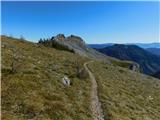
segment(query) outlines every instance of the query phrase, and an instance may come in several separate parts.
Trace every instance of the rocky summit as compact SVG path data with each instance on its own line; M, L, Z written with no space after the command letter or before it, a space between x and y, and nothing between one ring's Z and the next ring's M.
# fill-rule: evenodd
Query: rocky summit
M47 46L52 47L63 50L68 50L68 51L76 53L86 57L90 57L96 59L103 60L101 59L106 59L107 57L106 55L102 54L99 52L91 48L90 48L86 45L84 40L80 37L75 35L71 35L67 37L66 38L64 34L59 34L55 36L54 36L50 39L44 39L39 41L39 43L44 45Z

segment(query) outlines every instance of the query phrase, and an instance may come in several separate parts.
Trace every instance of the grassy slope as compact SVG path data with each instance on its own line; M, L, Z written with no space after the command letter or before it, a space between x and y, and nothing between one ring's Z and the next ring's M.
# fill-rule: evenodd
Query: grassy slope
M157 79L137 73L128 70L124 68L119 67L105 64L96 62L89 64L90 69L92 70L96 77L98 84L99 97L102 104L102 107L104 111L105 117L106 120L160 120L160 93L159 95L160 89L160 81Z
M79 61L81 67L83 67L83 63L89 59L77 55L72 53L67 52L41 46L28 42L11 38L6 37L2 37L2 119L6 120L10 120L14 119L23 120L31 118L33 119L46 120L91 120L91 112L89 108L90 104L90 90L91 84L89 80L81 80L76 77L76 68L75 61ZM102 104L103 109L106 119L113 120L145 120L149 119L158 120L160 119L160 97L159 93L160 89L160 81L151 77L145 76L141 74L133 72L123 68L98 62L93 62L89 66L94 73L96 77L98 84L98 88L100 100ZM13 74L9 73L11 69L11 56L12 54L11 49L16 48L19 50L17 54L19 58L17 63L18 67L17 69L17 73ZM65 87L61 82L61 80L64 75L68 75L71 80L72 84L70 87ZM131 63L119 62L117 63L111 62L117 65L126 67Z
M84 80L80 80L80 79L76 77L76 66L74 63L78 60L81 67L83 67L83 63L89 60L72 53L67 52L41 46L25 41L15 39L7 37L2 37L2 98L2 120L23 120L27 119L50 120L91 120L91 112L89 108L90 102L90 95L89 93L91 84L88 79ZM13 74L9 73L11 70L11 62L12 58L11 57L12 54L11 49L18 49L17 56L18 54L18 60L16 63L18 67L17 69L17 73ZM72 84L70 87L66 87L62 84L61 80L64 75L67 75L70 79Z

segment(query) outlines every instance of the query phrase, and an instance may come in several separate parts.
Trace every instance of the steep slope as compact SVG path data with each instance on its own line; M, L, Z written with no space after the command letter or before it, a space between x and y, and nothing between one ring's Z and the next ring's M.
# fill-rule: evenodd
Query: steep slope
M29 120L27 119L40 120L92 120L92 113L90 109L90 95L91 83L89 78L79 78L77 75L77 69L84 69L83 64L90 59L68 52L57 50L53 48L44 47L44 46L21 40L3 36L1 41L2 45L2 75L1 86L2 94L1 98L2 102L2 120ZM66 75L70 80L70 85L64 85L62 79ZM14 68L14 71L11 69Z
M117 58L121 60L128 60L133 61L139 64L142 71L146 74L152 74L159 70L160 68L159 69L160 63L160 57L153 54L137 46L133 45L127 45L119 44L115 44L115 45L108 47L100 49L98 49L98 51L103 53L109 56Z
M141 74L140 73L131 71L127 69L112 65L99 62L93 62L88 65L90 69L94 75L96 80L97 80L98 86L98 93L101 104L103 111L105 120L159 120L160 118L160 104L159 106L160 96L159 92L160 90L160 80Z
M160 98L159 94L160 88L160 80L147 76L141 74L118 66L126 66L130 65L130 62L125 62L114 59L109 60L112 64L102 61L91 59L87 57L83 57L69 51L59 50L41 45L10 37L2 36L2 77L1 86L2 94L1 98L2 104L2 120L29 120L27 119L38 120L93 120L91 107L91 97L96 98L90 95L92 93L97 96L95 101L99 98L98 100L101 104L102 110L101 112L95 112L104 114L105 120L114 120L121 119L119 120L137 119L144 120L148 119L155 120L159 120L160 109L159 104ZM86 63L88 70L94 80L83 74L85 62ZM97 83L97 90L93 84L92 82ZM64 82L67 76L69 81ZM93 63L88 63L88 61L93 61ZM96 92L92 91L93 87Z

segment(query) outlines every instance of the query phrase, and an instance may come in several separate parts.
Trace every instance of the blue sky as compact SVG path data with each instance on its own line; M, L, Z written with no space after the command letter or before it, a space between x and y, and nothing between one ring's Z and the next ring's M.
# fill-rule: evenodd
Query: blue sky
M159 42L159 26L160 18L159 20L160 12L160 2L135 2L137 1L131 2L118 2L110 1L112 2L107 1L99 2L87 2L83 1L79 2L57 2L53 1L47 2L37 2L29 1L27 2L2 2L2 34L11 35L15 37L22 35L27 39L31 41L37 41L41 38L52 37L59 33L63 33L67 36L71 34L77 35L82 37L87 43L109 43L113 42L122 43L131 43L138 42L142 43Z

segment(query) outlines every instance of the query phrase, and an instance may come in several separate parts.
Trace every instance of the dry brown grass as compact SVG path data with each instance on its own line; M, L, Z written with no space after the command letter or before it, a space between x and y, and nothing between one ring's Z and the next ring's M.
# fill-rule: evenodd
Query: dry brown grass
M75 61L79 61L81 69L83 68L83 63L89 59L80 56L76 54L64 51L53 49L55 48L49 48L35 44L26 41L3 36L2 39L2 120L25 120L29 119L48 120L91 120L91 112L89 108L90 104L90 81L88 78L84 79L79 79L76 75L76 68ZM11 73L12 53L12 49L18 49L18 53L17 53L19 61L15 61L18 66L15 73ZM71 81L71 86L66 87L62 84L61 80L64 75L67 75Z
M134 72L127 69L112 65L95 62L90 64L90 69L92 70L96 77L98 84L99 97L102 104L102 107L105 115L105 119L108 120L159 120L160 118L160 93L159 95L160 89L160 81L157 79Z
M53 48L49 48L29 42L22 40L17 39L3 36L2 39L2 95L2 120L25 120L29 119L48 120L92 120L90 106L90 96L91 84L90 79L86 77L82 78L77 76L77 60L80 69L83 69L83 64L87 61L89 61L89 59L76 54L61 50L57 50ZM100 99L106 120L160 120L160 110L160 81L151 77L140 74L121 67L127 67L132 63L128 62L123 62L110 59L113 64L109 64L96 61L90 64L89 65L91 71L95 74L98 85L98 94ZM18 54L18 61L15 61L16 65L16 72L12 74L12 49L18 49L17 56ZM61 80L64 75L68 76L71 81L71 86L66 87L62 84Z

